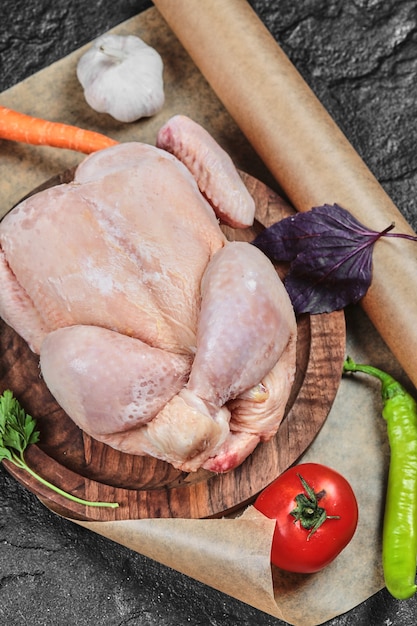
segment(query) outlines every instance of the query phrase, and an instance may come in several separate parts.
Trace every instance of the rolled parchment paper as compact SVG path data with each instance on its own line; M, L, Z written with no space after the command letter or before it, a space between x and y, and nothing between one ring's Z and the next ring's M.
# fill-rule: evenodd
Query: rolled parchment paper
M380 231L395 222L395 232L415 234L410 226L250 6L245 0L212 0L208 2L194 2L190 0L154 0L154 4L167 22L296 209L301 212L325 203L337 203L347 209L368 228ZM417 243L402 239L382 238L374 247L372 284L361 304L374 325L413 383L417 386Z

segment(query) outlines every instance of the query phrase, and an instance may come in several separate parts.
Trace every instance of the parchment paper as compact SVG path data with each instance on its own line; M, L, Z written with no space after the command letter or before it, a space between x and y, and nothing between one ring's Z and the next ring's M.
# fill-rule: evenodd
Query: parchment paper
M269 566L269 556L273 524L250 507L240 517L221 520L142 520L106 523L81 523L87 528L146 555L296 626L315 626L357 605L383 586L380 539L386 476L389 452L384 421L380 415L381 403L378 382L358 377L343 379L333 407L321 432L300 461L310 460L334 467L351 482L359 502L360 520L354 539L333 564L319 574L307 576L285 574ZM206 127L231 155L236 165L274 187L279 187L155 8L113 29L118 34L136 34L159 51L165 62L166 104L161 112L153 118L128 125L119 124L107 116L94 113L86 104L75 74L76 61L87 46L0 95L0 104L31 114L96 130L120 140L138 140L154 143L157 130L174 113L185 113ZM4 213L23 196L48 178L79 162L84 156L69 151L21 145L3 141L0 145L0 215ZM368 362L388 370L404 382L409 382L395 359L360 308L352 307L347 310L347 352L359 361Z

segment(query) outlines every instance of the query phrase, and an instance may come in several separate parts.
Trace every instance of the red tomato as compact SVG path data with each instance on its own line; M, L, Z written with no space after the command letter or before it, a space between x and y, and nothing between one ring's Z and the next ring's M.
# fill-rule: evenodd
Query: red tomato
M284 570L301 573L312 573L323 569L343 550L353 537L357 526L358 516L358 508L356 498L350 485L344 477L331 468L316 463L307 463L292 467L281 475L260 493L254 504L255 508L268 517L276 520L271 552L271 563ZM306 519L304 528L299 518Z

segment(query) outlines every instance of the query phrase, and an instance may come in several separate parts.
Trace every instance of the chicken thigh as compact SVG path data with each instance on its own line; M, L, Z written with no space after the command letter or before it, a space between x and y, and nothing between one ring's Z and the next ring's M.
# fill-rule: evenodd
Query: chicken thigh
M54 397L76 424L91 436L126 453L155 456L186 472L204 468L224 473L240 464L260 442L273 437L283 416L295 373L296 322L290 300L271 262L250 243L228 242L219 227L218 218L232 226L250 226L254 216L254 203L229 157L202 128L184 116L176 116L160 130L156 147L139 143L120 144L89 156L78 167L73 182L42 191L19 204L0 223L0 316L26 340L33 351L40 355L41 374Z

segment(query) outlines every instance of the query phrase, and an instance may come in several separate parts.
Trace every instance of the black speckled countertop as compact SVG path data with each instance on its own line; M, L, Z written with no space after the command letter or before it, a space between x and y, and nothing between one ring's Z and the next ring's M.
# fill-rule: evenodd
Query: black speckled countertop
M11 626L123 625L192 625L207 626L234 625L285 626L282 622L56 516L43 506L0 467L0 621ZM417 8L413 0L300 0L249 0L251 4L413 227L417 228L417 203L415 191L417 180ZM144 0L95 0L87 3L80 0L30 0L3 0L0 27L0 92L7 89L66 55L115 25L153 5ZM417 598L398 603L383 589L351 612L328 621L326 626L414 626L417 622Z

